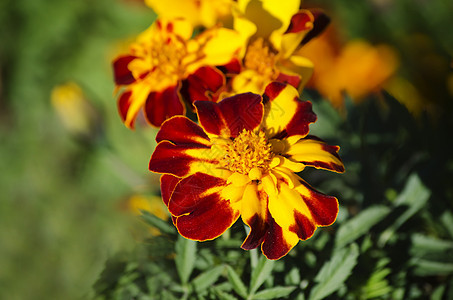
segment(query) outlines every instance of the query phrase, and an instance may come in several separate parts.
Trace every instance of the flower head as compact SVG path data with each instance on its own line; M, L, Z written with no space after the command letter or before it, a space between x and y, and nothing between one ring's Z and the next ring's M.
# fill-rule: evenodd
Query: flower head
M128 54L119 56L113 63L116 87L125 87L118 100L118 106L120 114L126 126L132 128L139 111L143 108L146 119L154 126L159 126L168 118L175 115L184 114L185 109L181 99L181 92L186 92L189 98L193 95L197 95L197 100L210 100L211 95L224 85L224 78L222 73L214 67L228 63L239 49L240 45L235 32L226 28L215 27L205 31L192 39L192 26L187 20L181 19L167 20L159 19L151 27L141 34L131 46Z
M320 11L299 10L301 0L280 1L274 0L238 0L238 9L235 13L234 22L234 27L240 34L246 46L241 56L243 69L233 80L232 85L233 91L237 93L248 91L261 94L271 81L287 82L297 88L302 88L312 74L313 64L306 58L295 53L299 48L324 29L330 20Z
M217 23L218 19L222 19L228 17L231 13L231 7L235 1L231 0L175 0L171 1L151 0L145 0L145 3L155 11L159 16L169 18L184 18L190 21L195 26L201 25L208 28L213 26Z
M219 102L197 101L195 105L200 126L182 116L173 117L163 124L156 138L158 144L151 158L149 166L151 171L163 174L161 178L161 190L163 199L173 217L174 223L181 235L187 238L200 241L214 239L227 230L239 217L252 229L242 245L243 249L252 249L261 245L262 252L270 259L278 259L285 255L298 243L299 239L305 240L311 237L317 227L330 225L335 221L338 211L338 199L323 194L315 190L296 174L308 166L338 172L344 172L343 164L337 153L340 147L328 145L319 139L309 135L309 124L316 120L316 116L312 111L310 102L301 101L296 89L290 85L274 82L266 87L263 96L251 93L245 93L226 98Z

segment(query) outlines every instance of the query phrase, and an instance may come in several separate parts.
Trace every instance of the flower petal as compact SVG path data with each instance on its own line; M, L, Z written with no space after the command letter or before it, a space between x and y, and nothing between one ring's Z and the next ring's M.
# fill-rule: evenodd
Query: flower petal
M241 247L246 250L250 250L256 248L263 242L268 227L267 220L268 211L267 206L268 196L263 190L259 190L256 184L252 183L247 185L244 192L241 202L241 215L243 222L249 226L251 230Z
M176 86L171 86L160 92L152 92L149 94L144 107L145 116L149 123L157 127L161 126L164 121L169 118L176 115L181 115L185 113L185 109L181 102L179 92L178 93L179 87L178 85Z
M240 37L239 33L233 30L224 28L214 28L204 31L201 35L197 36L197 40L199 40L203 45L202 50L205 55L200 62L205 65L209 65L213 66L222 65L229 63L233 58L235 54L238 54L243 44Z
M231 202L223 197L221 192L227 184L225 179L211 176L206 174L197 173L181 180L176 186L169 203L169 210L172 215L176 217L176 226L180 234L189 239L201 241L210 240L219 236L223 233L238 219L240 212Z
M193 104L195 105L200 123L206 133L219 136L230 137L236 137L244 129L252 131L261 124L263 113L262 97L258 95L250 93L243 93L224 99L218 103L215 103L207 101L197 101Z
M218 174L222 173L222 170L218 169L218 158L216 152L211 151L210 147L199 144L184 144L180 145L165 141L161 141L156 147L154 152L151 157L149 165L149 169L153 172L165 174L171 174L178 177L184 177L199 172L210 174Z
M136 58L135 56L127 55L123 56L121 56L115 59L113 63L114 77L115 83L118 85L127 85L132 83L136 80L135 79L131 71L129 70L128 65L130 62Z
M267 86L263 96L265 108L264 119L264 127L269 138L277 138L292 137L292 139L299 139L305 137L309 131L309 124L316 121L316 116L313 112L311 103L307 101L301 101L298 97L298 92L293 86L277 82L272 82Z
M312 166L319 169L324 169L341 173L344 172L344 166L338 154L339 147L329 145L319 139L309 136L290 146L286 153L292 161L297 161L309 166Z
M174 116L163 123L159 131L156 136L156 141L159 142L166 140L179 145L198 145L203 146L210 147L210 141L208 137L201 127L186 117L182 116Z
M132 98L131 99L132 93L133 92L129 90L122 93L118 99L117 103L118 111L123 122L125 123L128 128L133 128L134 126L135 117L130 121L126 124L126 121L129 109L131 104Z
M213 101L217 98L214 94L225 84L225 79L223 74L217 69L213 67L206 66L200 68L183 81L181 92L190 103L199 100Z
M160 184L162 200L167 207L172 194L177 184L181 179L181 178L172 175L166 174L165 174L160 177Z
M308 33L305 36L301 43L301 46L305 44L315 37L316 37L329 25L330 21L330 19L322 10L318 9L311 9L310 11L314 17L313 25L313 29Z
M269 210L272 216L275 220L283 229L295 233L300 239L305 240L311 237L318 226L326 226L331 224L335 221L338 211L338 203L335 197L328 196L318 192L313 189L302 180L299 185L293 189L289 188L286 184L281 184L278 197L269 199Z
M279 259L284 256L297 244L299 240L298 236L294 233L290 231L282 229L275 221L270 215L268 218L268 227L266 235L264 241L262 245L262 252L268 259L275 260Z
M294 52L300 45L304 37L312 30L313 26L314 17L309 10L301 10L296 14L292 17L291 22L286 32L282 37L281 42L281 47L280 52L283 58L287 58L291 56Z
M276 80L283 83L288 84L296 88L296 89L298 88L300 83L301 83L301 76L297 74L286 74L282 72L280 72Z

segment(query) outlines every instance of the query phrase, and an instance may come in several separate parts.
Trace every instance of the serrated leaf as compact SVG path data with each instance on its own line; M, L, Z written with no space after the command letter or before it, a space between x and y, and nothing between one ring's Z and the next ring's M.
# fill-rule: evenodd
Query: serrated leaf
M254 294L255 292L264 282L271 274L274 266L275 261L269 260L266 257L262 256L259 260L257 265L255 269L254 268L251 275L250 288L250 295Z
M347 248L342 248L335 251L331 260L325 263L315 278L316 284L311 291L309 299L314 300L322 299L327 296L340 289L343 284L349 276L352 270L357 263L357 258L359 254L358 246L356 244L352 244Z
M196 255L197 241L188 240L181 236L179 236L175 246L176 254L175 261L177 270L182 284L185 285L188 281L193 269L195 261Z
M159 218L147 211L143 210L141 210L142 215L141 216L142 219L148 224L156 228L163 233L171 235L176 234L176 231L174 227L165 221Z
M354 241L363 235L368 233L369 229L383 219L390 212L390 208L382 205L377 205L368 208L359 213L359 214L342 225L341 226L338 231L335 242L336 247L342 247L353 241Z
M247 299L247 289L246 287L238 275L231 266L227 265L226 267L228 275L228 279L236 293L242 297Z
M442 240L420 234L412 234L412 244L410 252L413 256L426 259L433 259L439 261L441 260L445 262L453 262L453 242L451 241Z
M271 288L260 291L254 295L252 299L264 299L262 300L269 299L279 299L287 296L293 292L296 288L296 286L290 286L286 287L280 286L279 286Z
M397 198L395 202L396 206L400 206L405 205L409 207L396 219L394 223L385 230L381 235L378 242L379 246L382 247L387 243L399 227L403 224L411 217L416 213L425 205L431 194L431 191L425 187L419 178L417 174L412 174L407 181L405 186L403 190Z
M204 272L199 275L193 280L192 280L191 284L196 292L204 291L205 290L216 282L222 273L224 269L224 265L219 265L209 270Z
M231 295L226 292L216 288L217 287L213 287L212 289L215 294L217 298L215 299L226 300L237 300L237 298L232 295Z

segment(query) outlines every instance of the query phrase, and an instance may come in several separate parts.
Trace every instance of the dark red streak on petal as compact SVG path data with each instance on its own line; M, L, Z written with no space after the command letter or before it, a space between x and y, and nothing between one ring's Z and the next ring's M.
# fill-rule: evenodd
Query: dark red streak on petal
M290 33L297 33L302 31L311 29L313 25L312 20L312 16L305 11L301 11L292 16L289 27L288 28L285 33L285 34Z
M297 234L300 239L305 240L309 238L313 235L316 228L314 224L304 215L296 211L294 211L294 216L296 223L295 225L290 227L289 230Z
M115 83L118 85L127 85L132 83L136 80L135 79L132 74L132 73L128 68L128 64L137 57L129 55L125 55L127 56L121 56L116 59L113 63L114 77Z
M156 141L159 142L166 140L179 145L196 144L201 143L198 141L200 138L206 140L206 144L209 142L209 138L200 126L195 123L187 118L182 116L177 116L170 119L163 123L161 128L156 136Z
M247 250L255 249L257 247L263 242L268 226L267 222L261 218L258 214L256 214L247 222L250 224L250 228L251 230L246 239L243 243L241 247L242 249Z
M262 251L265 256L269 259L275 260L280 258L286 255L290 251L292 247L286 243L283 234L283 230L275 221L270 215L268 220L269 225L264 241L262 245Z
M150 122L149 123L159 128L165 120L171 117L176 115L180 115L184 114L184 108L181 102L179 92L178 94L179 86L173 86L175 87L170 87L161 92L154 92L150 93L146 101L144 110L146 119Z

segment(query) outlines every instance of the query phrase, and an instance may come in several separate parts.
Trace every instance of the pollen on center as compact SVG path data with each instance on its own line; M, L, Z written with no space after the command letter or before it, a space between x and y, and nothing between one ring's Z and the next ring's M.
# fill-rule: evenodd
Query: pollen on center
M221 160L221 166L233 172L240 173L248 176L250 172L253 168L253 171L259 170L263 174L268 171L270 162L272 161L273 153L271 150L271 145L267 140L263 131L255 132L244 129L232 142L225 145L225 154Z

